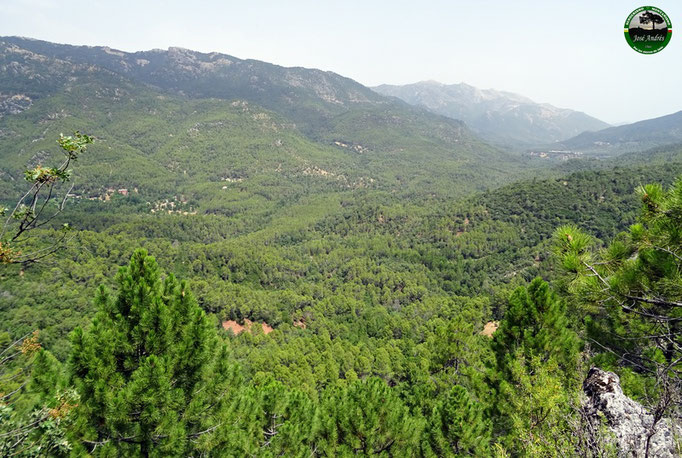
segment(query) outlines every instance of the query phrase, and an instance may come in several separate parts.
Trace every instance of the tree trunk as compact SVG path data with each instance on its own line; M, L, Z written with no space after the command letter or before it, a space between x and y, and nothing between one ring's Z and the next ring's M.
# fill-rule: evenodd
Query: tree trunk
M150 449L149 444L147 440L143 440L141 444L141 456L145 458L148 458Z

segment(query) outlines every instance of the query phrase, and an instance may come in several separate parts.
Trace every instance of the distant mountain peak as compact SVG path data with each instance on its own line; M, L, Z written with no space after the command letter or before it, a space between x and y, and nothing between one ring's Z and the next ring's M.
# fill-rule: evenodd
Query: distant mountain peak
M445 84L441 82L434 80L425 80L417 83L415 84L422 85L427 85L440 87L445 86Z
M575 136L584 131L597 130L609 127L606 123L580 112L554 106L546 103L537 103L527 97L514 93L492 89L481 89L466 83L446 84L430 80L401 86L389 85L382 85L372 88L380 94L397 97L413 105L421 106L435 113L464 121L475 131L488 140L504 144L518 146L526 146L556 142Z

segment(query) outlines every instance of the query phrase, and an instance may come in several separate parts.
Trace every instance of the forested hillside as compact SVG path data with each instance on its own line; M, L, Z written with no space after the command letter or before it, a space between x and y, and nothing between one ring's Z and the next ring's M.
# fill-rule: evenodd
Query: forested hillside
M663 430L680 412L680 218L682 208L682 155L678 146L623 155L618 161L574 160L556 164L527 160L482 143L462 124L380 96L339 75L176 49L128 54L106 48L73 47L17 38L0 38L2 100L0 126L0 211L4 220L0 240L0 456L613 456L621 452L606 414L585 411L582 383L592 365L617 373L625 393L653 413L646 430L638 436L653 456L674 456L673 436Z
M381 192L348 192L333 200L317 200L292 210L293 214L265 222L218 215L137 215L124 211L131 204L121 197L108 202L76 201L63 217L82 229L58 257L17 274L20 267L3 269L2 320L17 337L39 328L41 343L64 362L72 350L66 337L76 325L86 326L96 310L92 299L99 284L112 286L117 266L122 265L136 247L143 246L174 274L189 281L199 306L215 318L211 327L233 329L219 332L228 344L229 364L239 364L244 396L268 396L248 393L248 386L275 379L282 386L277 390L299 390L312 400L334 396L330 387L351 387L350 382L378 377L376 389L390 389L396 403L391 412L406 408L422 413L412 420L402 416L392 428L429 415L440 395L449 396L447 386L458 383L470 391L456 396L473 396L483 417L485 399L492 394L485 389L487 337L480 335L487 322L504 318L510 292L538 275L553 279L557 260L551 255L551 234L560 224L577 223L599 239L608 240L635 220L639 206L633 190L642 183L661 182L668 186L682 171L682 164L578 173L563 178L522 182L454 203L441 202L426 209ZM334 409L350 406L347 401L333 401ZM252 321L251 332L233 333ZM417 436L403 439L416 447ZM253 437L252 448L264 445ZM424 423L419 428L425 435L429 429ZM364 409L374 401L361 401ZM351 389L371 389L363 384Z
M248 189L271 189L273 194L290 193L304 184L318 190L338 190L365 187L409 193L458 195L470 188L482 190L494 182L503 182L522 172L523 160L479 141L463 123L430 113L377 94L359 84L338 75L305 69L289 69L261 62L175 50L128 54L103 48L74 47L18 38L1 38L0 45L1 84L7 113L0 121L0 156L3 160L0 173L15 180L26 165L43 161L56 134L76 130L95 132L100 140L83 160L77 189L89 194L98 189L136 188L145 199L166 199L179 192L189 199L204 200L243 193L239 200L260 199Z
M649 119L629 124L607 128L593 132L585 132L561 142L559 147L611 156L627 152L637 152L645 149L664 146L679 143L682 138L682 112L678 112L653 119Z
M464 296L494 295L497 291L547 273L553 268L549 239L556 227L570 222L579 225L601 240L607 241L634 222L639 208L634 191L643 183L671 184L682 171L682 161L662 166L623 168L597 172L579 172L562 178L520 182L454 202L432 200L427 208L381 192L345 192L326 199L313 199L274 216L244 211L231 215L198 215L136 213L137 207L118 194L109 202L76 200L55 226L65 219L80 230L66 251L46 265L29 268L20 279L10 274L5 281L22 286L35 281L35 288L18 288L2 298L7 319L19 333L29 331L35 320L49 320L39 326L45 339L63 340L74 324L48 311L63 304L74 315L70 300L79 300L84 314L96 287L104 281L109 283L118 266L124 264L135 247L142 246L177 275L191 280L199 302L223 319L263 321L274 327L300 320L316 302L311 291L320 290L320 299L338 298L346 287L355 301L382 306L399 305L432 294ZM42 296L40 284L60 272L58 286L49 297ZM295 292L301 302L298 306L278 297ZM25 297L20 301L34 306L13 309L17 293ZM385 279L364 283L382 272ZM328 313L321 313L319 319L329 319ZM500 317L501 310L486 317ZM45 311L38 305L46 300Z

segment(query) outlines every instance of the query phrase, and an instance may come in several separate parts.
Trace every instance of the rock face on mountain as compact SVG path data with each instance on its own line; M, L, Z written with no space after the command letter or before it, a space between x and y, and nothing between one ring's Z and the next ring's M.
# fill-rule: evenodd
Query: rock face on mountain
M427 81L402 86L384 85L372 88L380 94L397 97L412 105L421 106L435 113L464 121L475 131L488 140L500 143L515 145L545 144L560 141L574 136L586 131L593 131L610 127L606 123L582 113L568 109L558 108L548 104L540 104L518 94L487 89L483 90L463 83L447 85L432 81Z
M614 436L618 450L618 456L625 457L677 457L672 425L666 420L654 421L654 417L643 406L624 395L621 387L619 378L616 374L592 367L583 385L583 390L588 399L583 407L588 417L598 424L598 418L600 411L606 418L608 426Z

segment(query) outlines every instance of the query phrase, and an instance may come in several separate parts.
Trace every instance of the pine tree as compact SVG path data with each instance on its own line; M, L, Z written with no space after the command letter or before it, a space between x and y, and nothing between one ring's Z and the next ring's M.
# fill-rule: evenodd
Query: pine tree
M5 384L9 382L15 384L9 393L0 395L0 456L26 457L47 456L68 456L72 448L66 434L74 417L73 412L78 402L78 397L74 390L65 386L61 365L51 353L40 346L37 331L32 336L17 340L3 351L3 363L14 362L14 367L0 367L0 380L5 383L0 385L0 392L12 386ZM12 373L2 373L2 369L11 369Z
M331 389L323 394L320 431L317 443L319 452L325 456L375 455L380 456L414 456L418 447L418 443L424 424L423 419L413 417L398 397L382 379L372 378L363 381L358 380L347 387L339 387Z
M489 448L490 436L490 424L483 419L483 410L480 404L471 399L466 389L456 384L448 393L447 396L434 407L429 423L429 440L431 452L438 456L486 456L490 454Z
M88 330L77 328L71 338L73 348L71 357L72 381L80 395L76 433L82 447L105 455L148 456L187 456L192 449L215 446L218 439L211 435L225 419L221 418L226 393L230 386L231 374L225 347L219 343L211 324L190 293L185 282L178 282L171 274L162 282L160 271L154 259L143 250L138 250L132 256L129 266L120 269L116 279L120 290L114 299L104 287L100 288L95 301L99 310Z
M502 418L497 426L503 426L504 435L500 440L514 456L547 457L573 456L575 452L571 428L576 421L576 409L578 402L578 386L566 387L567 375L559 368L555 358L550 358L545 361L536 356L529 360L519 348L512 356L509 377L499 383L498 408Z
M517 456L560 456L562 451L571 451L570 431L568 420L574 411L573 407L578 397L579 375L577 370L580 342L575 332L569 328L564 304L541 278L535 278L528 287L520 287L510 296L508 308L492 341L498 369L491 372L491 383L497 393L494 423L504 445Z
M576 333L570 328L564 304L550 288L548 283L539 278L535 278L528 287L520 287L510 296L508 308L493 339L492 345L496 356L498 369L504 378L509 375L516 351L520 350L522 355L528 360L537 357L546 362L550 357L555 359L565 373L570 374L575 369L580 343Z
M237 394L230 410L231 421L217 432L226 438L227 446L219 450L226 456L248 456L271 457L283 456L294 457L309 457L315 455L316 444L314 443L318 429L316 405L307 394L288 388L276 381L270 381L261 386L247 386Z
M586 316L588 335L595 344L596 355L593 362L601 367L619 372L625 390L649 404L658 419L679 407L682 391L682 178L679 178L671 189L666 190L659 184L644 185L639 190L642 206L638 222L629 227L629 231L620 234L606 247L599 249L588 235L574 226L562 226L555 231L555 244L563 266L570 276L568 288Z
M42 402L53 396L62 383L60 375L61 365L57 359L47 350L41 348L37 353L32 365L31 378L29 388L32 393L37 395Z

